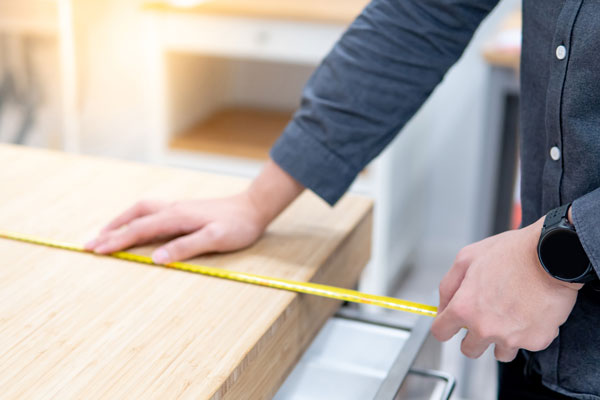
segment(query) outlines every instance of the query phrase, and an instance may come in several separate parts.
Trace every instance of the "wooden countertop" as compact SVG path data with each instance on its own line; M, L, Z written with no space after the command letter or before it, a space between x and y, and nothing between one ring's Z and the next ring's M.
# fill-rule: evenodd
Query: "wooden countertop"
M149 1L144 4L144 9L163 11L173 11L189 13L225 15L280 19L302 20L322 22L328 22L348 24L357 16L368 3L368 0L242 0L218 0L198 1L196 5L186 7L173 5L178 1L158 0L160 1Z
M0 322L0 390L3 398L168 399L270 399L322 324L340 304L335 301L95 256L0 240ZM0 158L5 166L0 171L0 228L75 243L89 239L111 217L140 198L172 199L222 196L234 193L248 185L244 179L4 145L0 145ZM256 245L238 253L200 257L192 262L260 274L352 287L369 257L372 204L367 198L347 196L331 209L308 191L280 216ZM143 254L150 254L152 246L131 250Z

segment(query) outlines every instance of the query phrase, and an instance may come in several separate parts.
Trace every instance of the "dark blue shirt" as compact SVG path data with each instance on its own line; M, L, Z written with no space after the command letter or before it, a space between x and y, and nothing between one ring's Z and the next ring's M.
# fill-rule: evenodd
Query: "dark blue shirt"
M389 143L424 102L449 69L461 55L482 19L494 8L498 0L374 0L351 26L310 79L304 91L301 106L271 152L273 160L296 179L332 204L344 193L360 171ZM523 37L521 75L521 155L523 224L528 225L560 205L573 201L573 218L582 243L596 271L600 273L600 0L523 0ZM527 371L540 373L545 386L579 399L600 399L600 294L587 287L580 291L576 305L567 322L561 327L559 336L544 352L526 353L528 360Z

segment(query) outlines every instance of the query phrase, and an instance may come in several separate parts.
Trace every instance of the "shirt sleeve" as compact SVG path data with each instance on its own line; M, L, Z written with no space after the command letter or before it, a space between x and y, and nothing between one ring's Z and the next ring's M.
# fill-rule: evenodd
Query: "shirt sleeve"
M600 216L600 188L599 188L575 200L572 205L572 216L576 231L584 249L597 275L600 276L600 245L600 226L598 223L598 216Z
M300 107L269 154L277 164L302 184L316 193L329 203L334 204L348 188L359 172L390 142L424 102L449 69L461 55L481 21L494 7L499 0L373 0L350 27L311 77L304 89Z

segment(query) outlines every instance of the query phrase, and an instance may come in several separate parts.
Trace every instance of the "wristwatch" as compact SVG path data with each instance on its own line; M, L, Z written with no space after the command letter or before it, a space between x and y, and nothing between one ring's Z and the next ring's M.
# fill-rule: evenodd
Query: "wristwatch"
M582 246L575 228L568 220L567 216L571 203L569 203L550 211L546 216L539 241L538 246L538 255L541 265L551 276L562 281L574 283L585 283L590 282L598 278Z

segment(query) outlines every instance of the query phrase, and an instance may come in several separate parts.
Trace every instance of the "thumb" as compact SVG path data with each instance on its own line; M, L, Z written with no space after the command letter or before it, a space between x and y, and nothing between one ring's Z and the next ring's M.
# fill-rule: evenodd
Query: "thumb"
M169 242L163 246L155 250L152 256L154 262L160 264L165 264L171 262L184 260L205 253L220 251L223 237L222 230L215 226L210 224L201 229L185 236L180 237Z

